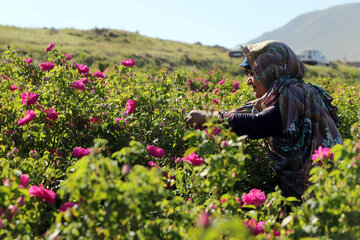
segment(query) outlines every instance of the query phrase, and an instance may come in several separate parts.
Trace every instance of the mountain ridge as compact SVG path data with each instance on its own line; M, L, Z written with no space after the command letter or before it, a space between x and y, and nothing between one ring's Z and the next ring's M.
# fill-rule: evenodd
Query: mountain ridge
M294 50L306 48L311 48L320 50L330 60L356 61L360 61L360 48L358 43L360 42L360 27L357 26L360 21L360 3L350 3L348 4L338 5L322 10L318 10L303 14L296 17L283 26L263 34L256 38L249 41L248 43L254 43L266 40L273 39L283 41Z

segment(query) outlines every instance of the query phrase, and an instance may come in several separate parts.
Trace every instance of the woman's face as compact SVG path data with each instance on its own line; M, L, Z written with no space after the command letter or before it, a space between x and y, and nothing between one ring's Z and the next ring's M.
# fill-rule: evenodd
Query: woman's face
M254 95L257 98L261 98L267 91L267 90L260 82L256 80L256 76L251 72L247 71L247 75L248 79L247 80L247 85L251 85L253 87Z

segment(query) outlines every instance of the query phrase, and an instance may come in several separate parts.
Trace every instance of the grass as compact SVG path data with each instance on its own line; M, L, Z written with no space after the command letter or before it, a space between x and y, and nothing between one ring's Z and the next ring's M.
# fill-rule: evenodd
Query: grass
M107 65L119 64L122 60L131 58L135 60L137 66L146 68L157 67L166 67L170 69L174 69L183 66L192 66L196 68L208 68L212 66L226 65L227 66L236 66L240 60L235 61L227 56L227 48L204 46L200 44L189 44L180 42L164 40L142 36L136 33L124 31L107 29L78 30L74 29L37 29L21 28L6 26L0 26L0 51L4 51L7 45L25 50L35 59L45 60L46 58L44 51L50 41L64 49L71 55L80 62L95 67Z
M126 31L107 29L78 30L74 29L21 28L8 26L0 26L0 52L4 51L9 44L12 47L19 48L26 54L38 61L36 64L46 60L45 48L47 47L49 42L55 43L57 48L65 49L78 63L86 64L91 67L103 70L108 66L116 64L120 64L122 60L131 58L135 60L137 67L148 69L157 69L166 67L170 70L175 70L180 68L187 69L199 69L208 70L212 67L217 66L225 72L235 76L242 75L242 71L239 67L241 59L230 58L227 54L227 49L221 47L211 46L204 46L200 44L189 44L181 42L165 40L154 38L146 37L136 33ZM349 84L359 84L360 80L360 68L341 62L333 62L330 67L312 66L306 65L306 71L305 80L320 76L327 76L340 81L344 81Z

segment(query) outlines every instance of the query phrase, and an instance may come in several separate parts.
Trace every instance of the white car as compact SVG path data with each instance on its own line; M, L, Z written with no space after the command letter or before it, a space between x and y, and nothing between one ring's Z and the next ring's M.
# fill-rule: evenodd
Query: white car
M230 49L229 48L228 55L229 57L238 58L239 58L243 57L243 53L241 49L241 44L237 45L234 48Z
M299 58L304 64L315 65L322 65L329 66L330 63L326 58L320 51L312 49L304 49L296 51L296 54Z

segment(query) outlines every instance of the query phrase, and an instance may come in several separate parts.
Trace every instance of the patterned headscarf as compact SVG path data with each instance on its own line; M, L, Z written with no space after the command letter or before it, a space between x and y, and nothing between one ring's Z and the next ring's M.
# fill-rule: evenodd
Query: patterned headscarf
M309 170L311 166L311 157L315 150L320 146L325 147L329 147L342 142L338 129L340 122L336 114L338 109L331 104L332 97L319 87L312 84L305 84L303 79L305 68L303 64L292 50L287 45L282 42L270 40L253 45L243 46L243 51L258 81L268 90L265 95L258 99L248 103L232 112L245 112L258 113L279 103L282 122L283 133L279 136L273 136L265 139L265 144L270 152L270 156L275 162L275 169L281 181L280 186L285 195L291 195L299 198L307 187L307 178ZM227 116L231 118L231 112Z

